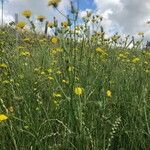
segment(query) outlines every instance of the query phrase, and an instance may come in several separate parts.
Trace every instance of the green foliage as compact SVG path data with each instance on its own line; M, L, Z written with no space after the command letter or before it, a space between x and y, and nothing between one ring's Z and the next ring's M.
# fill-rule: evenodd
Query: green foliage
M27 32L17 32L13 29L7 27L0 30L0 113L8 116L8 120L0 122L0 146L2 150L46 150L50 149L55 150L98 150L102 149L121 150L146 150L150 149L150 119L149 115L150 111L149 91L150 83L150 52L145 50L131 49L117 47L99 37L100 35L94 35L90 40L83 37L79 40L77 36L67 36L65 31L58 36L50 38L46 36ZM74 92L75 87L80 87L82 90L79 95ZM108 91L112 93L109 96L107 93Z

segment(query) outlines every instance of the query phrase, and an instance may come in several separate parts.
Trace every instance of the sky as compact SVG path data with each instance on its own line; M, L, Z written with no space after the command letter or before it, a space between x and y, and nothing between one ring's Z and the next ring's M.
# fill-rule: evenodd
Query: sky
M144 32L145 36L145 40L149 40L150 42L150 24L146 24L147 21L150 20L150 0L77 0L73 0L74 4L75 4L79 1L80 13L79 11L80 17L84 15L86 11L87 10L91 10L95 13L101 14L104 18L102 25L104 26L104 29L108 35L111 35L117 32L118 32L123 35L130 35L137 36L138 31L139 32ZM34 16L41 15L42 15L46 16L47 20L51 20L55 16L61 21L65 21L65 18L60 15L56 10L47 6L48 0L3 0L5 1L4 6L4 21L7 23L13 20L14 20L14 14L17 13L22 14L20 13L24 10L29 9L33 12ZM58 8L65 14L67 14L70 7L70 0L61 0L61 2ZM24 19L20 14L19 16L19 20L23 20ZM0 21L1 19L1 14L0 16ZM0 11L1 13L1 9L0 7Z

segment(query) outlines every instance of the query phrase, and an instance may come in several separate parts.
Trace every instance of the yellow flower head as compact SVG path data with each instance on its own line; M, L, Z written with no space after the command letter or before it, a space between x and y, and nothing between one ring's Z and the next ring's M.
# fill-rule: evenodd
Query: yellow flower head
M51 76L46 77L50 80L54 80L55 79Z
M62 82L62 83L69 84L69 80L67 80L63 79Z
M29 57L31 56L30 52L26 51L23 52L22 53L21 51L20 56Z
M58 37L55 36L51 38L51 42L54 44L57 44L59 41Z
M29 38L25 38L22 40L26 43L30 43L31 39Z
M141 59L137 57L133 59L132 62L135 63L139 62L140 60Z
M7 120L8 118L6 115L2 114L0 114L0 122Z
M109 89L106 93L107 97L112 97L112 93Z
M30 10L26 10L22 12L22 15L27 18L29 19L31 17L32 13Z
M60 93L53 93L53 97L57 97L58 98L62 97Z
M37 17L37 20L41 22L42 22L46 19L45 16L40 15L40 16Z
M68 21L63 21L65 22L61 22L61 25L63 28L67 28L69 26Z
M0 68L2 69L6 69L8 67L5 63L1 63L3 64L0 64Z
M83 94L83 88L81 87L75 87L74 92L75 94L80 96L81 95Z
M53 22L49 22L48 25L49 28L53 28L54 27L54 23Z
M105 49L98 47L97 49L96 47L96 52L99 53L104 54L105 52L106 54Z
M138 32L139 37L140 36L144 36L144 32Z
M61 1L62 0L49 0L48 5L49 6L53 6L55 9Z
M26 26L26 23L22 21L21 21L17 23L16 27L22 29Z

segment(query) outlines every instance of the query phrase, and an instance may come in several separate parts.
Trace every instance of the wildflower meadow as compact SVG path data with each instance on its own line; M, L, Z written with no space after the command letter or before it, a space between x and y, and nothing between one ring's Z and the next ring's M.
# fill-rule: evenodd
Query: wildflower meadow
M144 33L138 33L138 39L134 41L131 48L130 45L133 40L129 35L123 37L117 33L110 37L106 35L104 28L101 24L103 20L103 16L87 11L86 17L82 18L82 24L78 20L78 8L71 2L70 16L66 16L57 8L61 0L50 0L48 3L49 9L54 9L60 14L67 19L60 23L55 16L53 20L47 21L46 16L37 16L36 20L41 24L43 30L37 32L37 27L35 22L32 18L32 10L25 10L20 15L24 16L24 21L12 22L6 25L0 27L0 150L150 150L150 49L146 48L141 49L142 40Z

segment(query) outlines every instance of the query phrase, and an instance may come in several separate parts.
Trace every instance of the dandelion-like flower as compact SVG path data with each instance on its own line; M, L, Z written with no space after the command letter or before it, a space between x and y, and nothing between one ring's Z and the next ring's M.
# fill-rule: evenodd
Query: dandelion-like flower
M53 93L53 97L57 97L58 98L62 97L60 93Z
M0 114L0 122L7 120L8 118L6 115L2 114Z
M144 36L144 32L138 32L139 37L140 36Z
M49 79L47 80L53 80L55 79L51 76L46 77Z
M105 51L105 50L99 47L97 49L96 47L96 52L99 53L104 53Z
M26 10L22 12L22 15L27 18L29 19L31 17L32 13L30 10Z
M47 26L50 28L53 28L54 27L54 23L53 22L49 22Z
M21 51L20 56L29 57L31 56L30 52L26 51L23 52L22 53Z
M26 25L26 23L22 21L21 21L17 23L16 26L18 28L23 29Z
M40 15L40 16L37 17L37 20L41 22L42 22L46 19L45 16Z
M74 92L75 94L80 96L81 95L83 94L83 88L81 87L75 87Z
M5 63L1 63L3 64L0 64L0 68L5 69L8 67Z
M65 22L61 22L61 25L63 28L67 28L69 26L68 21L63 21Z
M31 39L29 38L25 38L22 40L26 43L30 43Z
M49 0L48 5L49 6L53 6L55 9L61 1L62 0Z
M54 44L57 44L59 41L58 37L55 36L51 38L51 42Z
M108 89L106 93L107 97L112 97L112 92L109 90Z
M131 61L134 63L136 63L140 61L140 58L136 57Z
M62 82L62 83L69 84L69 80L67 80L63 79Z

